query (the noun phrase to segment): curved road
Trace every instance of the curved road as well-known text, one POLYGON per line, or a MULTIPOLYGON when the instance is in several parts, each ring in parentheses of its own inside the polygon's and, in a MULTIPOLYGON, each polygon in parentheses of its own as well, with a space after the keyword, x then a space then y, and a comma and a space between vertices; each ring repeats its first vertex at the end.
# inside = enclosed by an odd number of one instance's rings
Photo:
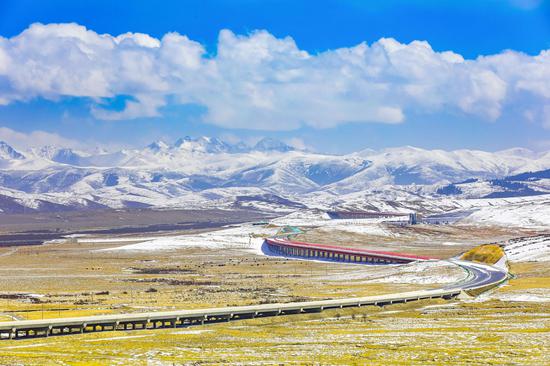
POLYGON ((481 289, 488 287, 497 285, 507 280, 509 275, 507 270, 496 266, 457 259, 451 259, 447 261, 461 267, 468 272, 467 278, 463 280, 445 287, 444 289, 460 288, 464 291, 469 291, 481 289))
MULTIPOLYGON (((162 312, 134 313, 53 319, 0 322, 0 339, 11 339, 36 337, 116 330, 126 330, 182 327, 207 323, 258 317, 283 315, 310 312, 318 312, 328 309, 364 306, 377 306, 436 298, 451 299, 466 291, 474 291, 481 292, 497 285, 507 280, 508 272, 504 269, 494 266, 450 258, 450 262, 463 268, 469 274, 464 280, 441 288, 426 290, 356 298, 350 298, 301 302, 265 304, 257 305, 162 312)), ((330 246, 334 253, 347 253, 348 258, 356 252, 362 255, 369 254, 379 258, 385 254, 387 258, 393 260, 405 258, 413 260, 412 256, 398 253, 365 251, 360 249, 330 246)), ((281 245, 290 246, 296 245, 296 249, 318 247, 318 244, 284 241, 279 239, 281 245)), ((323 246, 324 250, 328 250, 328 246, 323 246)), ((427 260, 422 257, 416 260, 427 260)))

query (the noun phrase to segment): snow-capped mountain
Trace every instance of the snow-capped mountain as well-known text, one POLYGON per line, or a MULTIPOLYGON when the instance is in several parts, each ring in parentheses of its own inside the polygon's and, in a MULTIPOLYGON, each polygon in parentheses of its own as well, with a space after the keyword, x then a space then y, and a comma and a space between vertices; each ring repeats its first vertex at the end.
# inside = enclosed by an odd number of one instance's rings
POLYGON ((17 151, 9 145, 6 143, 2 141, 0 141, 0 159, 5 160, 20 160, 25 158, 25 156, 17 151))
POLYGON ((191 152, 208 153, 225 153, 232 152, 234 146, 227 143, 217 138, 205 137, 196 138, 196 139, 187 136, 179 139, 175 142, 174 147, 180 150, 191 152))
POLYGON ((77 166, 81 165, 84 158, 88 157, 90 155, 83 152, 78 152, 68 148, 59 147, 48 145, 34 151, 34 154, 45 159, 58 163, 77 166))
MULTIPOLYGON (((375 201, 382 206, 391 201, 413 202, 420 197, 443 197, 455 194, 470 197, 483 197, 507 188, 500 184, 479 183, 480 189, 466 187, 469 178, 479 182, 486 182, 522 173, 542 171, 550 168, 550 153, 538 153, 523 149, 511 149, 493 153, 473 150, 444 151, 406 147, 386 149, 379 151, 365 150, 345 155, 328 155, 299 150, 274 139, 263 139, 253 146, 228 143, 217 138, 203 137, 196 138, 184 137, 171 144, 161 141, 154 142, 141 149, 128 149, 112 152, 84 152, 62 147, 49 146, 20 153, 4 142, 0 142, 0 210, 14 212, 21 206, 39 210, 108 207, 211 207, 246 206, 269 208, 297 205, 324 206, 344 204, 341 197, 347 197, 366 206, 375 201)), ((536 189, 532 183, 520 195, 547 193, 545 182, 539 183, 536 189)))

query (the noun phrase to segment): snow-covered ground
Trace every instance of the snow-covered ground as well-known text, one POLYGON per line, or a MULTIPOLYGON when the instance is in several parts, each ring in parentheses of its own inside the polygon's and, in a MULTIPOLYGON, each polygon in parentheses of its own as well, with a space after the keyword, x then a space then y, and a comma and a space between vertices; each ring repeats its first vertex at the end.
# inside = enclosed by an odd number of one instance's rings
MULTIPOLYGON (((417 212, 424 215, 437 214, 441 216, 453 216, 462 217, 456 224, 516 227, 546 229, 550 227, 550 195, 527 196, 523 197, 472 199, 450 197, 433 197, 421 192, 417 194, 394 186, 386 186, 387 191, 374 193, 364 192, 358 192, 342 195, 336 195, 325 192, 316 192, 305 197, 304 201, 310 207, 315 207, 321 210, 328 210, 334 207, 338 207, 342 210, 374 211, 409 212, 417 212)), ((285 217, 284 220, 290 225, 299 225, 312 219, 310 226, 315 224, 319 217, 310 217, 301 212, 294 215, 285 217)))
POLYGON ((382 223, 389 220, 387 218, 365 219, 341 220, 332 220, 324 213, 317 211, 302 210, 297 212, 292 213, 283 217, 272 220, 272 224, 283 226, 287 225, 291 226, 306 227, 317 227, 322 231, 331 232, 338 231, 342 231, 361 234, 365 234, 381 236, 396 236, 397 234, 385 229, 382 223))
MULTIPOLYGON (((170 250, 184 248, 194 248, 217 249, 226 248, 241 249, 257 253, 261 252, 261 246, 264 240, 261 236, 265 236, 274 235, 278 229, 245 224, 237 227, 233 227, 196 234, 147 238, 139 242, 101 250, 110 251, 143 251, 170 250)), ((107 242, 111 241, 116 242, 115 238, 99 238, 96 242, 107 242)), ((132 241, 136 241, 135 237, 132 241)))
POLYGON ((531 289, 527 290, 518 291, 510 292, 498 292, 491 293, 491 298, 498 299, 502 301, 521 302, 550 302, 550 292, 546 289, 531 289))
POLYGON ((508 260, 516 262, 523 261, 550 261, 550 235, 542 235, 538 236, 510 240, 504 247, 508 260))
MULTIPOLYGON (((343 231, 373 235, 388 236, 395 235, 381 223, 386 219, 344 220, 332 220, 321 211, 301 210, 272 220, 273 228, 249 224, 230 226, 221 229, 195 234, 168 236, 126 237, 77 237, 78 242, 93 243, 113 243, 121 245, 107 249, 97 249, 104 251, 147 251, 172 250, 184 248, 227 249, 239 250, 260 255, 267 255, 262 249, 263 237, 274 235, 282 226, 289 225, 303 228, 314 227, 318 230, 329 232, 343 231)), ((352 266, 348 269, 319 279, 329 281, 359 281, 359 283, 384 283, 422 285, 446 285, 464 280, 467 275, 462 269, 447 261, 426 261, 397 266, 352 266)), ((504 247, 508 261, 550 261, 550 234, 509 240, 504 247)), ((512 293, 498 294, 498 298, 507 301, 550 301, 549 295, 543 291, 539 293, 512 293)), ((453 241, 446 245, 455 245, 453 241)))
POLYGON ((395 235, 381 225, 382 219, 348 220, 332 220, 325 214, 316 211, 302 210, 271 221, 275 227, 266 227, 258 225, 244 224, 237 226, 232 226, 196 234, 152 236, 129 236, 119 237, 97 236, 69 236, 81 243, 113 243, 122 245, 116 247, 102 250, 114 251, 119 250, 145 251, 168 250, 189 247, 211 249, 225 248, 242 249, 260 254, 263 241, 263 237, 275 235, 281 227, 288 225, 305 228, 316 227, 328 232, 333 231, 345 231, 372 235, 389 236, 395 235))
MULTIPOLYGON (((90 237, 84 236, 86 237, 76 237, 78 243, 85 243, 89 244, 98 243, 134 243, 137 241, 142 242, 155 240, 165 238, 168 236, 154 236, 144 237, 140 236, 126 237, 114 237, 116 238, 109 237, 90 237)), ((66 236, 69 238, 76 238, 73 236, 66 236)))
POLYGON ((357 266, 353 272, 344 272, 340 274, 332 274, 321 279, 326 280, 333 281, 356 280, 362 280, 363 283, 384 283, 407 284, 448 284, 457 282, 465 279, 467 275, 465 271, 453 264, 445 261, 427 261, 423 262, 414 262, 403 265, 375 266, 357 266))
POLYGON ((466 278, 466 274, 463 270, 458 268, 453 264, 443 261, 431 261, 427 262, 415 262, 405 265, 396 267, 396 273, 390 276, 381 277, 371 281, 371 282, 382 283, 398 283, 421 284, 448 284, 460 281, 466 278))
POLYGON ((491 199, 483 200, 478 199, 474 200, 462 200, 465 201, 471 201, 471 208, 476 209, 465 221, 478 224, 488 224, 518 227, 529 227, 547 229, 550 227, 550 195, 541 195, 543 196, 491 199))

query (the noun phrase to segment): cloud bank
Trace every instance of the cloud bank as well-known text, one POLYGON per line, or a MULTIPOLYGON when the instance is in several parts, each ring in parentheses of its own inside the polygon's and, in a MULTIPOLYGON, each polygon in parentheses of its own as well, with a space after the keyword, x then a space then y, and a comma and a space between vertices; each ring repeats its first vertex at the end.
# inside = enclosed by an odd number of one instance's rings
POLYGON ((266 31, 256 31, 248 35, 237 35, 226 29, 220 32, 215 55, 208 54, 203 45, 177 33, 167 33, 160 40, 139 32, 117 35, 99 34, 80 25, 72 24, 34 24, 20 34, 9 39, 0 37, 0 104, 43 98, 56 101, 69 97, 88 97, 92 103, 91 112, 96 118, 106 120, 122 120, 162 115, 162 108, 171 105, 195 104, 205 107, 204 121, 228 128, 240 128, 264 130, 291 130, 305 125, 317 128, 327 128, 350 122, 402 123, 410 114, 435 115, 442 112, 455 113, 492 122, 508 115, 550 128, 550 50, 544 50, 534 57, 513 50, 469 60, 452 51, 435 52, 427 42, 419 41, 403 44, 393 39, 384 38, 370 45, 364 44, 312 54, 300 49, 291 37, 277 38, 266 31), (106 106, 108 99, 124 96, 126 101, 124 109, 114 110, 106 106))
POLYGON ((12 145, 17 149, 25 150, 30 148, 51 145, 75 148, 82 148, 82 143, 74 140, 68 139, 57 134, 39 130, 32 131, 27 133, 16 131, 6 127, 0 127, 0 141, 5 141, 12 145))

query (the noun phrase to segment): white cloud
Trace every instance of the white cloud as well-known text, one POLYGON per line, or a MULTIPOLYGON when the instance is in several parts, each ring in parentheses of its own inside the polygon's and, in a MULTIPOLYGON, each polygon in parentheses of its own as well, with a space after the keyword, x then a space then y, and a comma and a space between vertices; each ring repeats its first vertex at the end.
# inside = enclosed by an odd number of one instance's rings
POLYGON ((123 110, 119 111, 112 111, 104 109, 100 107, 92 106, 92 113, 96 118, 104 120, 124 120, 133 119, 141 117, 153 117, 160 116, 158 109, 166 104, 164 98, 156 94, 140 94, 135 96, 135 100, 127 101, 123 110))
POLYGON ((277 38, 266 31, 257 31, 247 35, 236 35, 227 29, 220 32, 216 55, 208 55, 201 44, 177 33, 169 33, 158 39, 139 33, 127 33, 117 36, 100 34, 76 24, 34 24, 19 35, 8 39, 0 38, 0 105, 40 97, 57 101, 66 96, 87 97, 97 102, 90 111, 96 118, 112 120, 159 116, 161 108, 171 103, 194 103, 207 107, 204 121, 225 127, 265 130, 290 130, 306 125, 318 128, 332 127, 342 123, 357 122, 402 123, 411 112, 427 115, 450 112, 492 121, 512 112, 547 127, 547 113, 544 107, 550 103, 550 51, 543 51, 535 57, 512 51, 467 60, 452 51, 435 52, 426 41, 414 41, 408 44, 384 38, 370 45, 364 44, 312 54, 300 49, 291 37, 277 38), (118 96, 131 96, 122 112, 105 109, 101 98, 112 98, 118 96))
POLYGON ((17 149, 23 150, 34 147, 38 147, 47 145, 51 145, 76 148, 82 148, 82 143, 69 139, 63 137, 58 134, 37 130, 26 133, 19 132, 5 127, 0 127, 0 141, 4 141, 11 145, 17 149))

